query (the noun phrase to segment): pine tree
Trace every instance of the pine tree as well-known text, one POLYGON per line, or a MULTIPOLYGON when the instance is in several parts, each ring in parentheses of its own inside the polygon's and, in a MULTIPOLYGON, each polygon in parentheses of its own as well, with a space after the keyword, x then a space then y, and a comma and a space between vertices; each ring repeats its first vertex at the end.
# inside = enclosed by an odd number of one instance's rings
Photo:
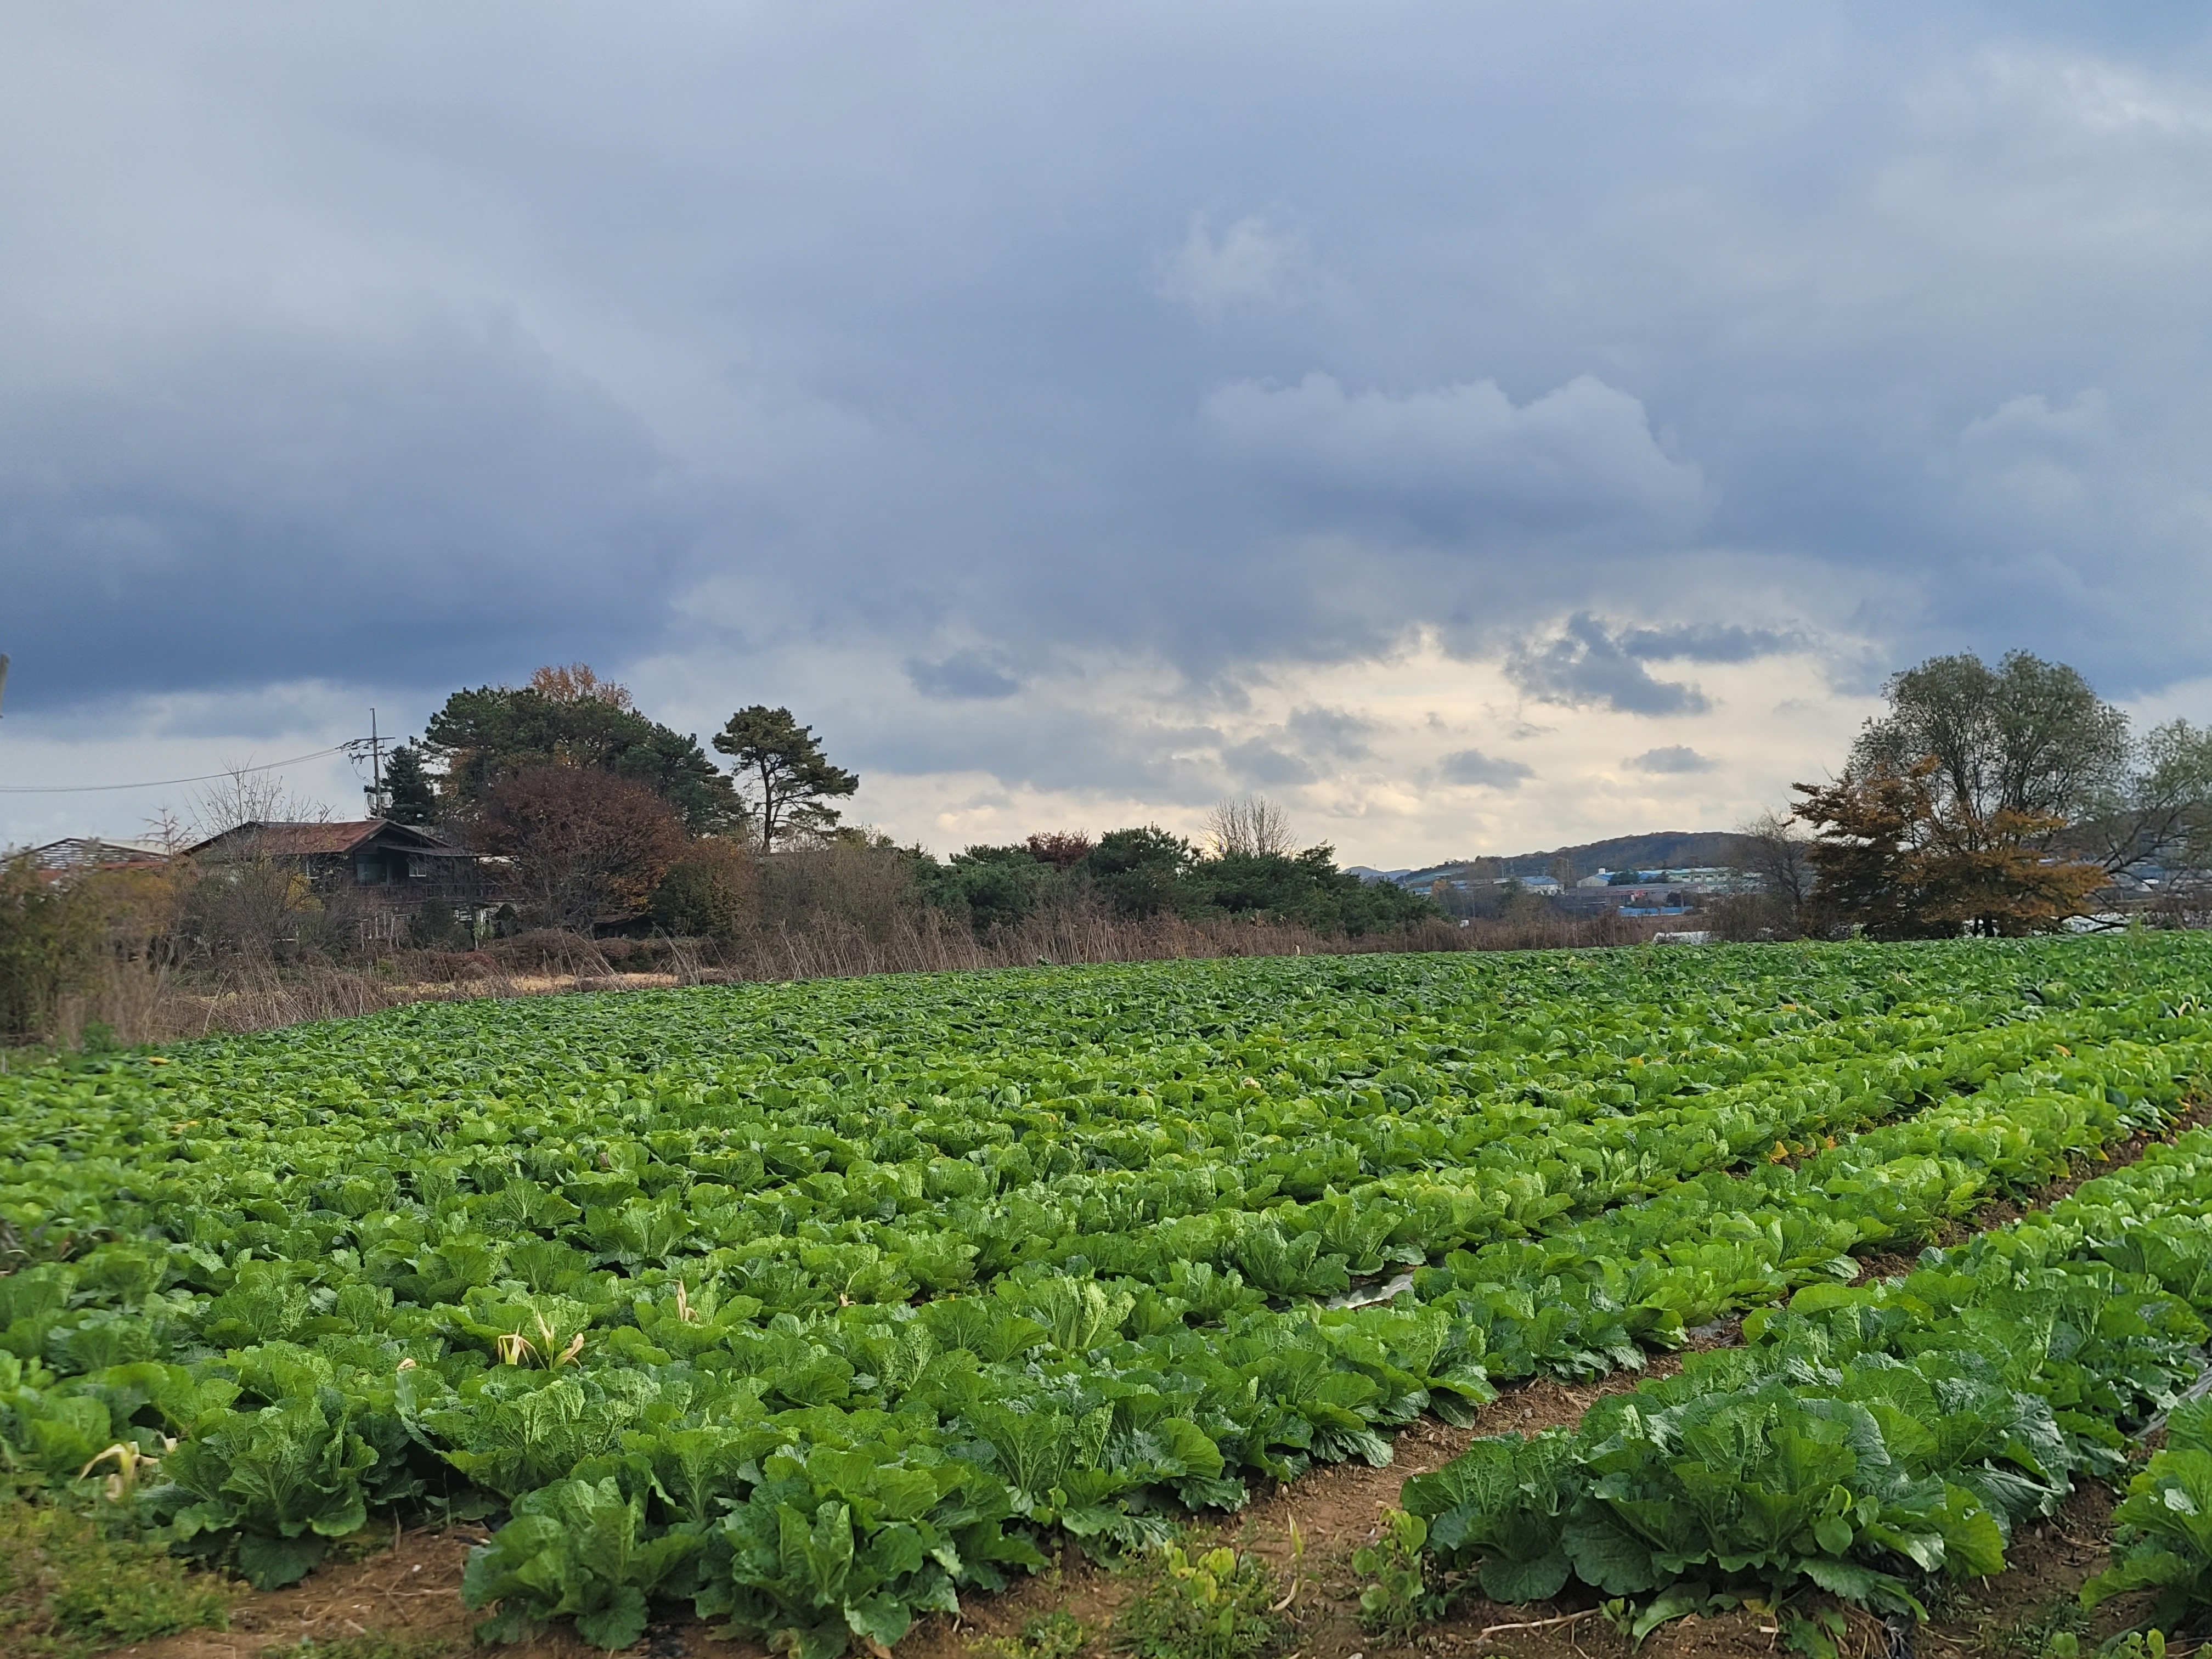
POLYGON ((386 762, 384 778, 388 803, 385 816, 394 823, 425 826, 436 823, 439 814, 435 783, 425 766, 420 751, 410 744, 396 746, 386 762))
POLYGON ((756 705, 735 713, 713 741, 714 748, 735 758, 742 792, 759 828, 761 850, 772 851, 778 837, 795 832, 826 836, 835 829, 842 813, 826 804, 830 799, 851 796, 859 787, 859 776, 830 763, 811 727, 799 726, 787 708, 756 705))

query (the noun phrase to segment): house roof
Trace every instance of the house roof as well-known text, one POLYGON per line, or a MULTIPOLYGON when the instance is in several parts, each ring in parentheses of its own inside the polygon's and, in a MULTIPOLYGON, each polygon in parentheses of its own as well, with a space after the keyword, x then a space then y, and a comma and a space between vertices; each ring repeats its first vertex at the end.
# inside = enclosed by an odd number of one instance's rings
POLYGON ((54 870, 143 866, 164 861, 168 850, 158 842, 90 837, 63 839, 30 849, 30 857, 34 868, 54 870))
POLYGON ((346 854, 376 839, 419 851, 459 851, 430 831, 380 818, 336 823, 265 823, 250 820, 187 848, 189 853, 200 854, 250 842, 255 856, 296 857, 346 854))

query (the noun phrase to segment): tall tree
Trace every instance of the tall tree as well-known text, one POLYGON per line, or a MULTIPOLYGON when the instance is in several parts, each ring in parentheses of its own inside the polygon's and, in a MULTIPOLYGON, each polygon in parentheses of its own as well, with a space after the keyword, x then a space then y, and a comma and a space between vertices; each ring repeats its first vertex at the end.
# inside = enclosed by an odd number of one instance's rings
POLYGON ((1224 800, 1209 811, 1205 824, 1206 840, 1214 857, 1289 857, 1297 850, 1286 815, 1279 805, 1262 796, 1249 794, 1224 800))
POLYGON ((1810 855, 1811 840, 1796 819, 1766 811, 1741 824, 1732 862, 1738 870, 1755 879, 1760 890, 1787 911, 1790 927, 1801 930, 1806 926, 1818 874, 1810 855))
POLYGON ((720 833, 738 827, 744 811, 730 782, 693 738, 659 725, 629 706, 628 691, 598 680, 583 664, 541 671, 532 678, 548 688, 483 687, 454 693, 427 724, 422 748, 443 768, 441 787, 447 813, 462 818, 473 816, 501 780, 546 765, 565 765, 605 771, 642 783, 674 805, 692 834, 720 833))
POLYGON ((2000 812, 2073 821, 2120 785, 2130 757, 2127 716, 2099 696, 2075 669, 2018 650, 2006 654, 1994 671, 1971 653, 1934 658, 1891 677, 1883 688, 1890 712, 1866 725, 1851 752, 1850 771, 1863 775, 1879 768, 1903 777, 1929 757, 1938 763, 1925 779, 1939 809, 1962 828, 1993 823, 2000 812))
POLYGON ((760 849, 772 852, 778 839, 796 833, 824 836, 835 830, 842 813, 827 803, 855 793, 860 777, 830 763, 811 727, 799 725, 787 708, 755 705, 736 712, 713 740, 714 749, 734 758, 741 793, 758 830, 760 849))
POLYGON ((428 825, 438 821, 438 805, 434 782, 423 761, 422 752, 410 744, 395 747, 385 765, 384 781, 387 799, 386 816, 393 822, 412 825, 428 825))
POLYGON ((2186 720, 2177 720, 2148 731, 2136 747, 2135 763, 2120 786, 2094 804, 2093 810, 2065 838, 2114 876, 2131 866, 2150 865, 2201 869, 2212 857, 2212 727, 2192 727, 2186 720))

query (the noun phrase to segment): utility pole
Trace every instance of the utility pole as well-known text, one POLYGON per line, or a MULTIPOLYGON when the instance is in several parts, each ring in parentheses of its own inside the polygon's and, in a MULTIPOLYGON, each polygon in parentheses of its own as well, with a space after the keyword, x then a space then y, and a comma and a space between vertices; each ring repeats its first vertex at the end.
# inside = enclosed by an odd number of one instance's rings
POLYGON ((9 661, 8 653, 0 653, 0 692, 3 692, 9 661))
POLYGON ((380 740, 378 732, 376 709, 372 706, 372 736, 370 741, 372 765, 372 784, 364 787, 364 794, 368 797, 371 817, 383 818, 388 811, 388 804, 381 779, 380 740))

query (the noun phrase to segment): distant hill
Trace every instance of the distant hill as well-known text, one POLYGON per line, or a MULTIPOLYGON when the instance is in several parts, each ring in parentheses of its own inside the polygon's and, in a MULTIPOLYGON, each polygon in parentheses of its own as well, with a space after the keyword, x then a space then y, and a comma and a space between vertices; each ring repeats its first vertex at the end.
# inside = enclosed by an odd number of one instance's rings
POLYGON ((1458 860, 1415 869, 1381 870, 1356 866, 1350 872, 1369 880, 1387 880, 1409 886, 1425 885, 1438 878, 1474 874, 1496 877, 1551 874, 1555 862, 1563 857, 1571 860, 1575 879, 1602 869, 1677 869, 1730 865, 1743 856, 1750 838, 1728 831, 1660 831, 1508 856, 1458 860))

